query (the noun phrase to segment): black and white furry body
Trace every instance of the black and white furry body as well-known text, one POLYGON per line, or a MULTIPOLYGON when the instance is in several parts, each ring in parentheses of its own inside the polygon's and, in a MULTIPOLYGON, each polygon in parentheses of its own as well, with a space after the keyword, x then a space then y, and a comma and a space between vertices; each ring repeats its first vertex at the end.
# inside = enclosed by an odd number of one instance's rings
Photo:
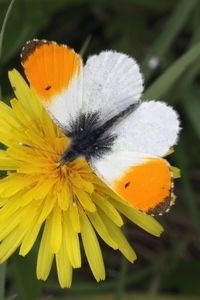
POLYGON ((97 111, 96 113, 80 114, 78 118, 70 123, 68 128, 64 130, 66 135, 71 138, 71 142, 69 146, 60 159, 60 163, 64 164, 75 159, 79 156, 83 156, 86 160, 90 161, 91 158, 99 158, 111 150, 117 135, 112 133, 111 130, 113 126, 117 126, 121 121, 136 110, 139 105, 138 103, 133 103, 135 104, 130 105, 125 109, 116 115, 109 119, 103 123, 97 111))

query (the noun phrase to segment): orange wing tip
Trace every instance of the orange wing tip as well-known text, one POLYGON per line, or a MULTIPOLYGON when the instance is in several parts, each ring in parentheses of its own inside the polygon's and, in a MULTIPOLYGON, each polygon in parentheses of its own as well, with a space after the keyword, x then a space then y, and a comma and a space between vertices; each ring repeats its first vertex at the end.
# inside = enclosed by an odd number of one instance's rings
POLYGON ((36 50, 37 49, 44 45, 55 45, 66 48, 66 49, 70 49, 71 51, 76 52, 71 48, 70 48, 64 44, 57 43, 54 41, 48 41, 44 39, 40 40, 36 38, 33 39, 28 41, 27 41, 25 45, 22 49, 20 56, 21 58, 21 62, 23 66, 27 60, 36 50))
POLYGON ((175 197, 173 193, 173 173, 169 165, 166 160, 158 158, 150 158, 147 162, 140 165, 130 167, 121 178, 117 180, 114 184, 114 190, 125 200, 136 208, 146 213, 154 215, 161 215, 165 212, 169 211, 170 207, 175 203, 175 197))
POLYGON ((43 45, 43 44, 48 43, 46 40, 42 40, 35 39, 27 41, 25 45, 22 49, 20 56, 21 58, 21 62, 23 66, 24 64, 30 56, 34 53, 36 49, 43 45))
POLYGON ((157 215, 162 216, 163 214, 164 213, 168 213, 173 205, 174 205, 176 200, 176 196, 174 194, 172 190, 170 197, 169 197, 163 201, 158 204, 154 207, 148 210, 147 213, 153 216, 159 216, 157 215))
POLYGON ((82 61, 80 56, 72 49, 62 44, 57 44, 56 42, 43 40, 34 39, 27 42, 23 48, 21 54, 21 61, 24 71, 29 82, 31 86, 36 92, 41 99, 46 102, 50 102, 54 100, 57 95, 59 95, 69 87, 69 85, 74 77, 78 76, 82 67, 82 61))

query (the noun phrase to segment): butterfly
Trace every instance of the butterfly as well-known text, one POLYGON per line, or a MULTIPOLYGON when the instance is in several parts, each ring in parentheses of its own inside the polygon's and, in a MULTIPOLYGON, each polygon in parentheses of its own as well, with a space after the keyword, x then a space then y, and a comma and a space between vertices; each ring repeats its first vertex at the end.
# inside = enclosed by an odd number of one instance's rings
POLYGON ((134 59, 125 54, 112 51, 104 51, 97 55, 90 56, 84 66, 80 55, 65 45, 50 41, 33 39, 27 42, 21 53, 21 62, 30 85, 38 95, 47 111, 64 133, 70 140, 70 144, 59 159, 60 165, 64 165, 80 157, 85 159, 97 175, 119 196, 133 206, 147 213, 158 214, 168 210, 173 201, 173 175, 171 165, 163 158, 177 141, 180 128, 178 116, 174 109, 163 102, 155 101, 141 102, 141 96, 143 89, 143 78, 138 65, 134 59))

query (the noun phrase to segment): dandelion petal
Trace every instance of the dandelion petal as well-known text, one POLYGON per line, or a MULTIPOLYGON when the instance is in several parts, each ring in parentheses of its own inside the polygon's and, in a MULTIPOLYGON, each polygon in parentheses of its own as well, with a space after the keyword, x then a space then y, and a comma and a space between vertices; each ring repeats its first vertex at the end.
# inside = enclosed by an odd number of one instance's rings
POLYGON ((49 238, 51 235, 51 227, 49 223, 49 219, 47 219, 42 236, 39 249, 37 261, 37 278, 39 279, 46 280, 49 274, 52 264, 54 255, 53 254, 51 251, 50 239, 49 238))
POLYGON ((105 269, 102 255, 101 251, 95 232, 86 215, 83 213, 81 216, 81 235, 87 259, 94 276, 97 281, 104 280, 105 278, 105 269))
MULTIPOLYGON (((72 266, 70 262, 68 257, 67 252, 66 244, 64 240, 62 240, 62 243, 60 249, 58 253, 56 253, 56 263, 58 275, 58 279, 60 284, 62 288, 67 287, 68 289, 71 285, 72 281, 72 266)), ((64 232, 64 227, 63 230, 64 232)))

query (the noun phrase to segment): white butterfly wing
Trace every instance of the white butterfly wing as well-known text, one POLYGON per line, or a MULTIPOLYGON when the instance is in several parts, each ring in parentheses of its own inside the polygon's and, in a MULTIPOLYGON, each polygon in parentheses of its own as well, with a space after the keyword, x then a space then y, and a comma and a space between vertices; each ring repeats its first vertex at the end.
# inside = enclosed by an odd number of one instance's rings
POLYGON ((116 115, 132 104, 139 102, 140 97, 143 89, 143 80, 138 66, 135 60, 124 54, 111 51, 106 51, 99 54, 91 56, 87 61, 83 71, 83 112, 98 112, 101 120, 107 120, 116 115))
POLYGON ((112 133, 117 136, 113 149, 118 150, 131 151, 141 153, 150 153, 154 155, 162 157, 167 154, 171 147, 177 143, 178 136, 180 129, 178 116, 174 109, 163 102, 157 101, 150 101, 148 102, 143 102, 138 108, 115 127, 113 129, 112 133))

